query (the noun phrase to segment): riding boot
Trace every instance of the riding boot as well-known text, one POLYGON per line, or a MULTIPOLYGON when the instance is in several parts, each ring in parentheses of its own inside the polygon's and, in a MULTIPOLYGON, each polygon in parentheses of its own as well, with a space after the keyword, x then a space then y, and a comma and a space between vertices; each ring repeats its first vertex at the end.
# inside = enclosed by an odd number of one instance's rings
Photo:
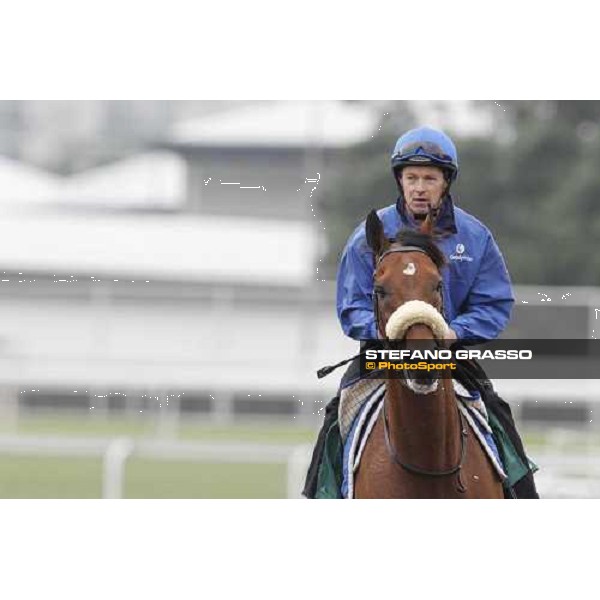
MULTIPOLYGON (((500 422, 503 428, 513 445, 515 449, 525 464, 529 467, 529 460, 527 456, 520 436, 517 430, 509 404, 498 395, 493 388, 491 382, 485 381, 484 383, 487 393, 484 394, 484 402, 488 410, 491 411, 500 422)), ((505 497, 513 499, 539 499, 539 495, 536 488, 532 469, 528 468, 527 473, 520 479, 509 489, 505 489, 505 497)))
POLYGON ((520 436, 517 430, 509 404, 500 397, 494 389, 493 385, 478 362, 473 360, 459 360, 458 364, 457 377, 462 384, 469 389, 476 389, 480 391, 482 399, 487 409, 498 421, 524 466, 523 475, 513 486, 504 490, 506 498, 515 499, 540 499, 534 482, 533 473, 520 436))
POLYGON ((319 468, 320 468, 325 450, 326 437, 331 427, 338 417, 338 410, 340 398, 338 394, 326 405, 324 422, 318 435, 302 493, 302 495, 309 499, 314 499, 317 493, 318 485, 319 468))

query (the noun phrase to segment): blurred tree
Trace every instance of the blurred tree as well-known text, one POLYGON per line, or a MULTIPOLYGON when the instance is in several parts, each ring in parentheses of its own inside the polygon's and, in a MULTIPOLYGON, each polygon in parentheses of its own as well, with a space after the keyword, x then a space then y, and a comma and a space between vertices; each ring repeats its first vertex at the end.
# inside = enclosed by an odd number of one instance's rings
MULTIPOLYGON (((460 177, 453 191, 456 203, 481 220, 492 230, 507 261, 514 283, 565 285, 600 285, 600 255, 595 254, 594 240, 600 236, 600 102, 576 101, 498 101, 498 107, 490 101, 488 110, 498 112, 499 105, 504 108, 495 133, 487 137, 463 137, 449 130, 459 148, 460 177)), ((347 151, 344 169, 325 192, 324 209, 331 250, 326 258, 329 276, 334 277, 338 259, 349 235, 372 207, 378 208, 393 202, 398 195, 389 168, 389 154, 398 135, 416 124, 415 117, 405 103, 391 103, 388 108, 389 114, 378 134, 371 141, 347 151)))
POLYGON ((394 202, 397 197, 397 190, 391 173, 390 156, 398 136, 398 131, 403 131, 415 126, 415 118, 408 103, 404 102, 389 102, 382 105, 382 121, 378 132, 368 141, 345 151, 341 158, 341 168, 327 184, 322 194, 320 210, 324 217, 328 239, 328 251, 323 262, 325 276, 335 278, 338 263, 347 239, 372 208, 380 208, 394 202))

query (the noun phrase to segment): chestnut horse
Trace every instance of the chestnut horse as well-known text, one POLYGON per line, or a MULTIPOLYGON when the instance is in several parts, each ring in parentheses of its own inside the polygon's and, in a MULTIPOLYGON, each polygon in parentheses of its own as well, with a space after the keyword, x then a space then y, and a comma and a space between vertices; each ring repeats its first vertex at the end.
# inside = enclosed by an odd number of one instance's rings
MULTIPOLYGON (((359 466, 354 477, 354 498, 503 498, 502 484, 488 457, 458 408, 450 373, 426 374, 408 370, 402 379, 388 377, 383 407, 366 443, 359 466)), ((402 230, 394 242, 387 240, 376 212, 372 211, 367 218, 366 227, 367 240, 374 253, 376 266, 374 276, 374 305, 379 335, 385 339, 404 339, 409 349, 412 341, 420 346, 441 347, 447 326, 442 317, 442 280, 440 271, 446 260, 431 238, 431 214, 426 220, 420 231, 402 230), (408 321, 404 318, 408 312, 412 318, 408 321)))

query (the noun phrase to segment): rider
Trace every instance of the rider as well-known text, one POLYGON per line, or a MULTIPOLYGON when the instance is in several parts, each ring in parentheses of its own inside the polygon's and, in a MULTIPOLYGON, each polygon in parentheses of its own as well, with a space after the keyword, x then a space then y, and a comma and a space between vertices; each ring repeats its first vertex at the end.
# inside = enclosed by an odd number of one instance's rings
MULTIPOLYGON (((442 272, 444 316, 450 327, 447 343, 495 339, 507 325, 514 301, 511 283, 502 255, 490 231, 474 217, 455 205, 449 190, 459 171, 457 151, 451 139, 444 132, 428 127, 421 127, 407 132, 398 139, 391 158, 392 171, 399 190, 397 202, 378 211, 387 238, 393 239, 399 230, 407 227, 416 229, 432 209, 437 215, 434 227, 437 244, 448 258, 448 267, 442 272)), ((373 284, 374 262, 373 254, 367 243, 363 221, 350 237, 342 256, 337 279, 337 312, 344 334, 365 343, 378 337, 373 310, 373 284)), ((498 415, 513 446, 530 469, 508 407, 495 393, 479 366, 475 378, 485 379, 482 397, 489 411, 498 415)), ((327 407, 325 423, 316 446, 304 491, 306 497, 315 497, 319 467, 324 449, 326 435, 336 418, 339 399, 338 395, 327 407)), ((515 495, 516 485, 511 492, 512 497, 537 497, 530 470, 515 495)), ((356 375, 356 360, 344 376, 342 386, 356 375)))

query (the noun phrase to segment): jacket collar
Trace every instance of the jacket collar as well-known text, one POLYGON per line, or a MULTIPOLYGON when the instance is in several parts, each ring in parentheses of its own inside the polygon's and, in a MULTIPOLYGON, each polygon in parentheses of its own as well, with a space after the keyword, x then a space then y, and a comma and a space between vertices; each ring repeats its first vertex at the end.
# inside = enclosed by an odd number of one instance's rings
MULTIPOLYGON (((457 230, 456 226, 453 200, 451 194, 447 194, 444 198, 441 205, 441 209, 433 231, 438 234, 447 235, 456 234, 457 230)), ((419 228, 417 224, 407 211, 405 202, 402 195, 396 200, 396 208, 400 216, 402 223, 406 226, 414 229, 419 228)))

